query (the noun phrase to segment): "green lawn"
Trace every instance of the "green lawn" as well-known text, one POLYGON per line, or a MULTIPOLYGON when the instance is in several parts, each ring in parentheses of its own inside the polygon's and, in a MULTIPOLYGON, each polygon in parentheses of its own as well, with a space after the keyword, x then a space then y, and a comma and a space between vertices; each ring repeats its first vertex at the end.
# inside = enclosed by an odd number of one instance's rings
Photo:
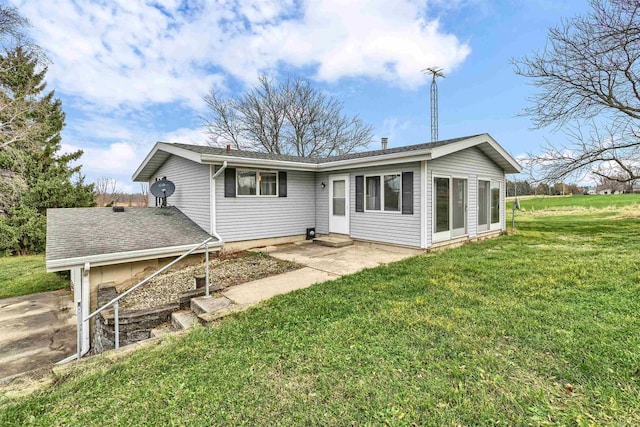
POLYGON ((62 277, 54 273, 47 273, 45 267, 45 262, 44 255, 30 255, 24 256, 0 257, 0 299, 34 293, 59 289, 69 286, 69 280, 62 277))
POLYGON ((640 215, 640 205, 621 208, 553 215, 519 214, 518 233, 373 269, 276 298, 252 310, 232 316, 216 328, 201 328, 151 349, 139 351, 125 361, 101 365, 88 372, 76 373, 31 397, 0 402, 0 425, 222 425, 489 425, 557 424, 564 425, 640 425, 640 215))
MULTIPOLYGON (((531 211, 532 210, 557 209, 588 208, 598 209, 602 208, 617 207, 640 204, 640 194, 621 194, 619 195, 585 195, 563 196, 539 196, 532 198, 526 198, 519 201, 522 209, 531 211)), ((511 203, 507 203, 507 210, 511 212, 511 203)))

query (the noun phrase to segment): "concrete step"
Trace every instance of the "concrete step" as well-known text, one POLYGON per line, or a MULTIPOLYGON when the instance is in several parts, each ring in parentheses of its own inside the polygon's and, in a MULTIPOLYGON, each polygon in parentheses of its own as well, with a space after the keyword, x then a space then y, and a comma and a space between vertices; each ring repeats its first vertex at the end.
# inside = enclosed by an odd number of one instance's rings
POLYGON ((185 329, 189 329, 193 327, 199 323, 197 316, 190 310, 182 310, 171 313, 171 322, 172 326, 179 330, 185 329))
POLYGON ((197 315, 215 312, 230 306, 231 303, 229 299, 225 297, 212 297, 200 297, 191 299, 191 310, 197 315))
POLYGON ((250 306, 238 305, 234 304, 216 311, 214 312, 199 314, 198 317, 201 323, 205 325, 227 316, 234 313, 239 312, 246 310, 250 306))
POLYGON ((153 328, 150 332, 150 338, 153 338, 163 336, 177 331, 177 330, 172 324, 168 323, 165 324, 157 326, 159 327, 153 328))
POLYGON ((331 247, 338 248, 353 245, 353 240, 345 235, 330 235, 328 236, 320 236, 313 240, 315 244, 331 247))

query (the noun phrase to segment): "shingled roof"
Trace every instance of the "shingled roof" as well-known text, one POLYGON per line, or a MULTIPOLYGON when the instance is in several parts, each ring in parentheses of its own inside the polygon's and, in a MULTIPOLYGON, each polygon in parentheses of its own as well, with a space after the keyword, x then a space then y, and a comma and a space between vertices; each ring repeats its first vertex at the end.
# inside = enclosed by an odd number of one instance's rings
POLYGON ((228 151, 224 148, 178 143, 170 143, 174 146, 200 154, 204 154, 233 157, 241 157, 245 158, 290 161, 311 164, 319 164, 337 161, 378 156, 382 155, 428 149, 442 146, 450 144, 474 137, 480 135, 472 135, 463 137, 433 142, 376 150, 366 151, 322 158, 316 157, 303 157, 259 152, 243 150, 233 150, 228 151))
POLYGON ((213 163, 227 161, 233 166, 264 167, 317 171, 323 171, 343 169, 347 166, 355 166, 401 158, 422 157, 422 161, 428 156, 434 159, 466 148, 475 147, 479 149, 507 173, 518 173, 522 168, 488 133, 480 134, 426 143, 339 155, 325 158, 313 157, 303 157, 243 150, 238 150, 190 144, 157 142, 133 175, 133 180, 143 182, 150 180, 159 167, 172 155, 182 157, 197 163, 213 163))
MULTIPOLYGON (((159 208, 136 208, 128 207, 122 212, 115 212, 110 208, 68 208, 47 210, 47 230, 46 259, 48 267, 52 261, 64 260, 126 252, 180 247, 197 244, 207 239, 210 235, 175 207, 159 208)), ((218 241, 214 238, 213 243, 218 241)))

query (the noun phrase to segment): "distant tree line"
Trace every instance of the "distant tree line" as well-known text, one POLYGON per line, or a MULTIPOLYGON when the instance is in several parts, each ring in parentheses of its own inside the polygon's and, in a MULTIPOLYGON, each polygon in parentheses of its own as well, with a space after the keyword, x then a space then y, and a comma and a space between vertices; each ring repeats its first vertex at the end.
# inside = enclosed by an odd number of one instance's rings
POLYGON ((46 209, 94 205, 93 185, 85 183, 79 165, 71 166, 83 155, 81 150, 64 154, 60 153, 61 143, 61 132, 65 124, 65 117, 60 100, 55 97, 54 91, 47 91, 45 77, 47 70, 47 60, 39 48, 28 40, 26 30, 29 24, 14 7, 0 4, 0 41, 1 45, 0 62, 0 254, 24 254, 44 251, 46 238, 46 209))
POLYGON ((583 194, 587 191, 585 187, 579 186, 576 184, 569 184, 562 182, 550 184, 546 183, 534 183, 528 180, 516 181, 507 180, 506 192, 507 197, 531 195, 574 195, 583 194))

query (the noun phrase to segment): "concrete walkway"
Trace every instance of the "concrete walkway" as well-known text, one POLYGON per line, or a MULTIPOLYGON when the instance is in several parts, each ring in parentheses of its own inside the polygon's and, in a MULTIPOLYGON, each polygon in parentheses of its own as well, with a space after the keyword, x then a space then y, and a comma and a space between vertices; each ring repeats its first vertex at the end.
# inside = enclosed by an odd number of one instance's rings
POLYGON ((55 363, 74 353, 76 346, 76 337, 75 314, 73 308, 73 298, 71 292, 66 289, 56 291, 39 293, 0 300, 0 379, 55 363))
POLYGON ((305 288, 317 283, 338 278, 343 275, 352 274, 361 270, 397 261, 420 254, 421 250, 383 245, 355 242, 355 245, 338 248, 333 248, 310 243, 297 244, 261 249, 273 257, 284 260, 292 261, 305 266, 301 269, 234 286, 222 294, 236 305, 247 306, 254 305, 273 296, 290 292, 294 290, 305 288))
MULTIPOLYGON (((0 300, 0 380, 16 374, 51 365, 75 352, 76 329, 71 292, 61 290, 0 300)), ((257 304, 274 296, 305 288, 317 283, 338 278, 343 275, 354 273, 363 269, 400 260, 423 253, 419 250, 356 242, 353 246, 333 248, 310 243, 296 244, 262 249, 275 258, 292 261, 305 266, 301 269, 230 287, 222 296, 230 301, 218 307, 220 298, 209 299, 205 302, 213 307, 212 320, 257 304)), ((126 352, 138 346, 125 347, 108 353, 126 352)))

